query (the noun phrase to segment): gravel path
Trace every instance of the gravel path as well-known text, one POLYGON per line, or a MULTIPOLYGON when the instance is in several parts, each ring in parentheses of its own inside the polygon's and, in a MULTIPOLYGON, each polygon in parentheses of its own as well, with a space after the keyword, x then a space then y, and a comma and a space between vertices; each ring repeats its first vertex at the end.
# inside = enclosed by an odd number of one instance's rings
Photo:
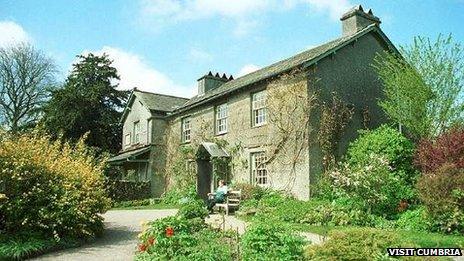
POLYGON ((107 212, 104 216, 105 231, 103 236, 92 243, 76 248, 68 249, 41 256, 33 260, 64 260, 68 261, 79 260, 96 260, 100 261, 109 260, 133 260, 134 253, 137 243, 137 235, 141 230, 141 224, 144 222, 173 215, 178 211, 176 210, 114 210, 107 212))

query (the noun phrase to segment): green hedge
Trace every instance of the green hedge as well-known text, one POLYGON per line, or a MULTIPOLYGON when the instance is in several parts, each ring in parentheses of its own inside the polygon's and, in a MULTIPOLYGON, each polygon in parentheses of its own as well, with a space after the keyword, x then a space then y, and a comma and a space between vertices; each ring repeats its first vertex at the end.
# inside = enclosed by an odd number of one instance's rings
POLYGON ((115 180, 106 180, 106 186, 108 195, 112 200, 117 202, 126 201, 136 200, 147 199, 151 197, 151 190, 150 181, 137 181, 115 180))

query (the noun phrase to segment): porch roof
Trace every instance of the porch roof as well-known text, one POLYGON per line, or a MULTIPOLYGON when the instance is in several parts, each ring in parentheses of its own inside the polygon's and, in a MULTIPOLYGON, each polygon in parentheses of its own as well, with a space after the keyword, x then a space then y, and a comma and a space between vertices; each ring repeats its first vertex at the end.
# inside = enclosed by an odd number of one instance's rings
POLYGON ((200 144, 207 150, 211 157, 229 157, 229 155, 223 148, 219 147, 216 143, 208 142, 204 142, 200 144))
POLYGON ((123 152, 120 154, 113 157, 108 160, 109 163, 119 163, 122 161, 129 161, 134 158, 151 150, 150 146, 146 146, 148 147, 144 147, 129 151, 125 152, 123 152))

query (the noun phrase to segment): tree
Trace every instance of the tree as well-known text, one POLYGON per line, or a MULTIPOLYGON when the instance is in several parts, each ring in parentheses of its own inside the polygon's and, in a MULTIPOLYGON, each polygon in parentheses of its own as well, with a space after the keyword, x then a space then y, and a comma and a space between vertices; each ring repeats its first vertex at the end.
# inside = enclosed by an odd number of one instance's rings
POLYGON ((405 127, 412 138, 417 139, 436 136, 453 126, 464 121, 464 49, 459 43, 455 43, 451 36, 445 37, 441 35, 433 42, 429 38, 415 37, 413 44, 400 49, 401 56, 391 53, 385 53, 377 57, 374 65, 384 86, 385 99, 379 103, 389 117, 397 123, 405 127))
POLYGON ((17 132, 22 127, 35 123, 38 118, 40 109, 48 97, 49 88, 53 86, 54 78, 56 70, 53 61, 42 53, 29 44, 23 43, 4 48, 0 48, 0 123, 13 132, 17 132))
POLYGON ((127 92, 116 90, 117 85, 113 82, 120 79, 115 68, 111 66, 112 62, 107 55, 97 56, 90 53, 87 56, 79 55, 79 62, 73 64, 73 68, 70 74, 67 78, 63 88, 52 92, 52 97, 44 109, 44 126, 55 139, 61 135, 64 139, 68 139, 72 141, 78 141, 83 135, 88 134, 86 141, 87 145, 95 147, 105 152, 115 153, 120 149, 122 132, 121 127, 118 123, 121 116, 123 107, 127 96, 127 92))

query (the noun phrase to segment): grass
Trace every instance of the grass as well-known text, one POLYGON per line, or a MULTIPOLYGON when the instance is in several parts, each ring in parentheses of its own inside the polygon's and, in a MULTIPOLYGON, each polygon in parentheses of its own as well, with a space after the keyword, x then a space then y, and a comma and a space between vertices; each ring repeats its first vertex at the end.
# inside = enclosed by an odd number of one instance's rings
MULTIPOLYGON (((425 232, 402 230, 393 229, 389 231, 395 232, 407 241, 412 242, 422 247, 457 247, 464 248, 464 235, 448 235, 437 233, 425 232)), ((325 236, 329 232, 333 230, 338 230, 340 231, 349 230, 357 227, 343 226, 319 226, 303 224, 292 224, 292 227, 296 230, 310 232, 325 236)))

